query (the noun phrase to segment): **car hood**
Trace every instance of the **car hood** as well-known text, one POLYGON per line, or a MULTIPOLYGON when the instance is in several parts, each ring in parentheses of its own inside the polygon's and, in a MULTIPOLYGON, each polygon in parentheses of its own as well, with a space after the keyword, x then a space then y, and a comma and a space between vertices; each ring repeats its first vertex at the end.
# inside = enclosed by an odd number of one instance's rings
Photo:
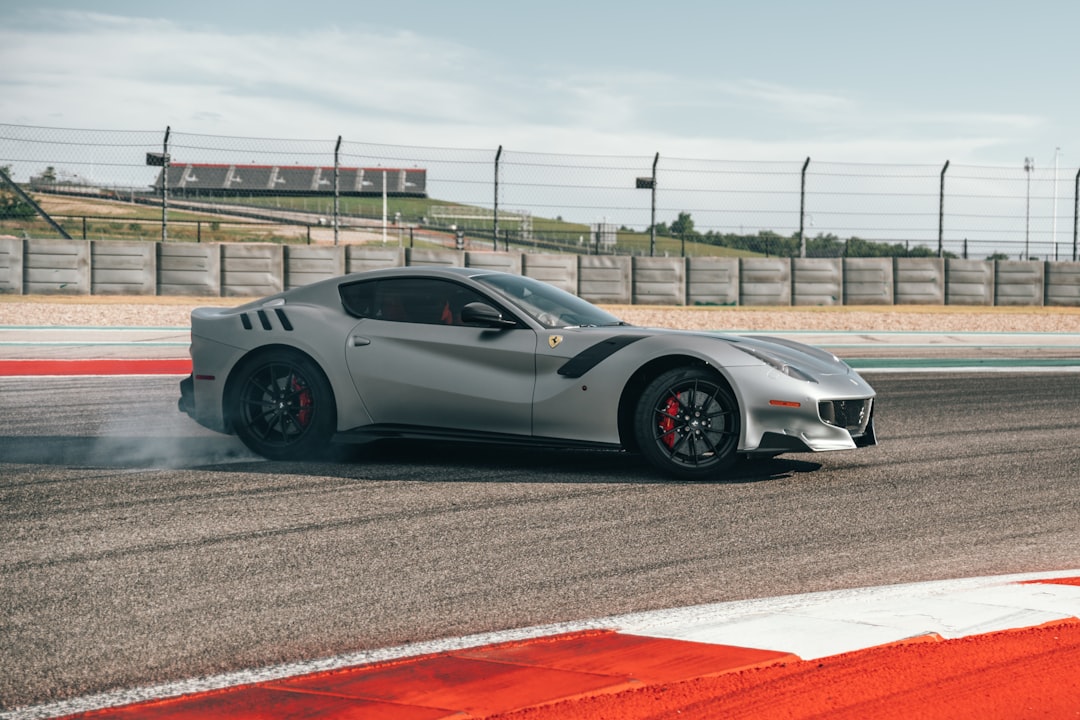
POLYGON ((721 335, 719 339, 737 345, 754 348, 769 353, 778 359, 816 375, 823 376, 849 374, 854 372, 843 360, 827 350, 784 338, 772 336, 753 336, 721 335))
MULTIPOLYGON (((707 354, 712 354, 708 349, 715 342, 718 352, 721 345, 745 351, 740 353, 723 352, 716 360, 720 365, 753 365, 765 363, 761 356, 765 355, 773 361, 793 366, 805 373, 817 377, 854 374, 854 370, 834 354, 816 347, 784 338, 772 336, 747 336, 717 332, 629 326, 609 327, 565 328, 566 335, 578 334, 577 342, 567 342, 561 349, 568 359, 582 349, 598 343, 620 340, 620 346, 629 338, 636 340, 650 338, 665 340, 670 349, 677 351, 684 345, 704 349, 707 354)), ((560 331, 552 330, 551 335, 557 335, 560 331)))

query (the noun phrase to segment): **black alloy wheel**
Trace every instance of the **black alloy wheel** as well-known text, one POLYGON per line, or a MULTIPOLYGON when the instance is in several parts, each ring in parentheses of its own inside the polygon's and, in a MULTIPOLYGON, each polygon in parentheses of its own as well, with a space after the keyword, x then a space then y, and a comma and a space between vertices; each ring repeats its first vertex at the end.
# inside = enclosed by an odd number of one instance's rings
POLYGON ((738 404, 730 389, 715 371, 698 365, 673 369, 662 374, 647 386, 641 395, 635 414, 635 432, 639 448, 648 461, 663 472, 682 479, 699 480, 716 478, 736 462, 741 423, 738 404))
POLYGON ((300 352, 284 349, 267 352, 248 359, 237 372, 230 403, 233 426, 238 436, 249 449, 266 458, 276 460, 299 460, 317 457, 327 446, 336 428, 336 407, 331 386, 316 363, 300 352))

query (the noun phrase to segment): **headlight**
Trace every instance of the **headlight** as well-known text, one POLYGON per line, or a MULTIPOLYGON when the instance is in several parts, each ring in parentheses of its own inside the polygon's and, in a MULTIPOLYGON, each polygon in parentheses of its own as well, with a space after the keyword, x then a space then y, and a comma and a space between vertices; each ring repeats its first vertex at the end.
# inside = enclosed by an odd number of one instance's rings
POLYGON ((795 379, 807 382, 817 383, 817 380, 798 368, 765 351, 752 347, 745 346, 740 344, 735 344, 732 346, 752 356, 781 373, 795 379))

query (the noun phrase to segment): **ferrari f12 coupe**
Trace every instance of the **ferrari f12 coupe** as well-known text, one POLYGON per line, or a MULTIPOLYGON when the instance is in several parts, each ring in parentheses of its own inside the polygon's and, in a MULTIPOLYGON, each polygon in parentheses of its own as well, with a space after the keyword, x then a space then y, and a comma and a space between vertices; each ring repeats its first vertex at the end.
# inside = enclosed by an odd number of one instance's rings
POLYGON ((181 382, 179 408, 207 428, 237 435, 254 453, 277 460, 318 459, 332 440, 402 438, 612 448, 638 453, 662 472, 681 479, 719 479, 740 457, 851 449, 876 444, 873 420, 875 392, 854 370, 829 352, 784 339, 635 327, 572 294, 526 276, 475 268, 403 267, 351 274, 314 283, 236 307, 194 309, 191 318, 192 375, 181 382))

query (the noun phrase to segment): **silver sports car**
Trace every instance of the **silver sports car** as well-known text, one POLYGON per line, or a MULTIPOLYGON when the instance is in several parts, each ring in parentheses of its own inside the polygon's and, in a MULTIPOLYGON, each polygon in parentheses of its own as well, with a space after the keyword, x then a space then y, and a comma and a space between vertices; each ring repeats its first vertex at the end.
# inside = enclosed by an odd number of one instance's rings
POLYGON ((658 470, 685 479, 719 478, 739 457, 849 449, 876 444, 873 422, 874 391, 855 371, 829 352, 786 340, 631 326, 574 295, 529 277, 474 268, 403 267, 352 274, 311 284, 234 308, 198 308, 191 316, 192 375, 181 382, 180 409, 208 428, 237 435, 254 452, 270 459, 318 458, 333 439, 406 438, 613 448, 639 453, 658 470))

